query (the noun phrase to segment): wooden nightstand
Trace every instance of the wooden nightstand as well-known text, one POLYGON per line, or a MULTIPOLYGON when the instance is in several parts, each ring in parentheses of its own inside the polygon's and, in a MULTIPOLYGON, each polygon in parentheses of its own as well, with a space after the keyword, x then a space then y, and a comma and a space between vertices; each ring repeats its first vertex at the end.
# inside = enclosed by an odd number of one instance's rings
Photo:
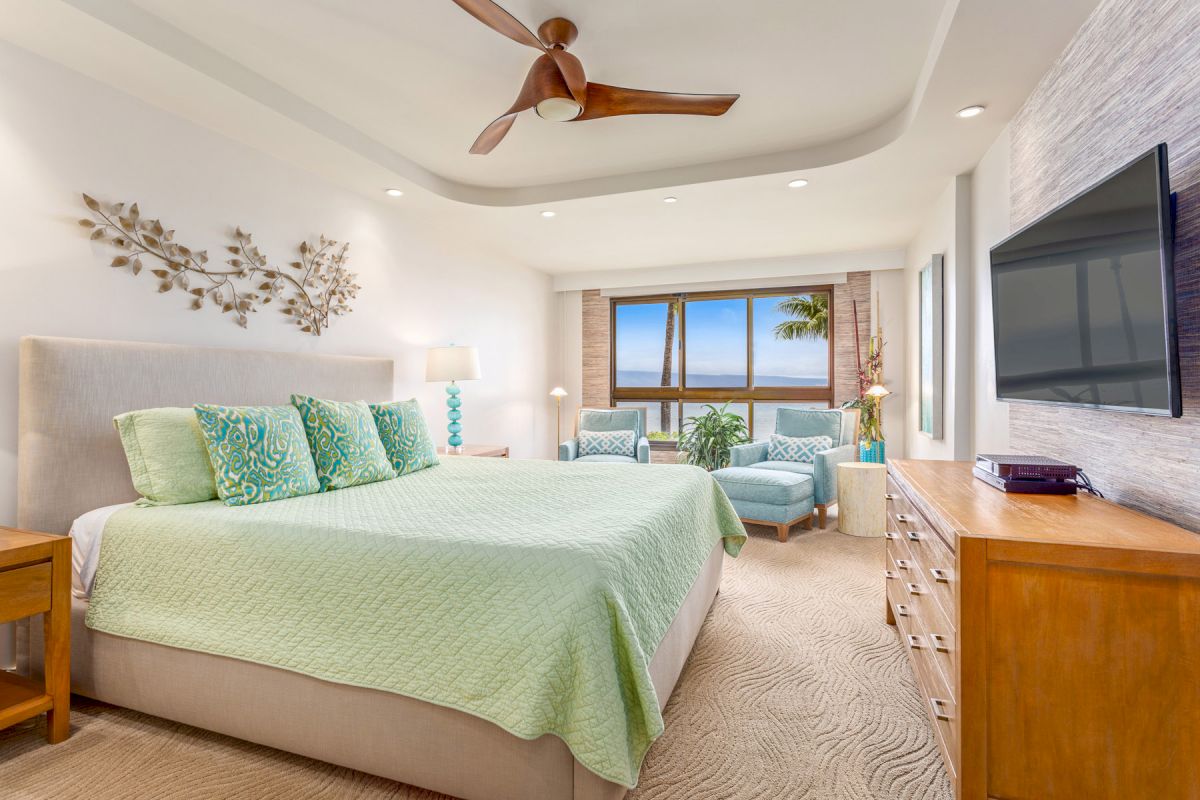
POLYGON ((0 670, 0 728, 4 728, 42 713, 47 713, 47 738, 51 745, 66 740, 69 735, 70 687, 71 538, 0 527, 0 624, 42 613, 45 627, 44 683, 35 682, 0 670))
POLYGON ((485 445, 465 444, 463 448, 462 452, 448 452, 445 447, 438 448, 436 453, 440 456, 463 456, 486 457, 509 458, 509 447, 497 445, 485 445))

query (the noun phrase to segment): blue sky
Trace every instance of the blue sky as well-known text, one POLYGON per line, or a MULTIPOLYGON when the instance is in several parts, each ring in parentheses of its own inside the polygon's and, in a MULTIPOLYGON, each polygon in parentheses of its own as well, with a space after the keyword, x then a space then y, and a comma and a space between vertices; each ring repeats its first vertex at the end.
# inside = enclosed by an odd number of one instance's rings
MULTIPOLYGON (((738 299, 688 302, 688 373, 719 374, 745 374, 745 301, 738 299)), ((797 377, 826 377, 829 345, 824 341, 785 342, 774 339, 773 328, 787 317, 774 310, 781 297, 754 299, 755 374, 797 377)), ((666 319, 666 303, 618 305, 616 346, 618 370, 661 371, 666 319)))

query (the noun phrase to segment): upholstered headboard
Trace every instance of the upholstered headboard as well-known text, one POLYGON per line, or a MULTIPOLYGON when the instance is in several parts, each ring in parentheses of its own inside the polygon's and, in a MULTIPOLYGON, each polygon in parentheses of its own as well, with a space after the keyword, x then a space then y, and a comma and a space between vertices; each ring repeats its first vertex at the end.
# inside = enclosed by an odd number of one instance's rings
POLYGON ((66 534, 74 518, 89 510, 136 498, 125 457, 112 422, 113 416, 129 410, 169 406, 187 407, 199 402, 226 404, 286 404, 293 392, 333 399, 383 401, 393 399, 393 363, 390 359, 319 355, 45 337, 23 337, 20 344, 18 471, 18 525, 27 529, 66 534))

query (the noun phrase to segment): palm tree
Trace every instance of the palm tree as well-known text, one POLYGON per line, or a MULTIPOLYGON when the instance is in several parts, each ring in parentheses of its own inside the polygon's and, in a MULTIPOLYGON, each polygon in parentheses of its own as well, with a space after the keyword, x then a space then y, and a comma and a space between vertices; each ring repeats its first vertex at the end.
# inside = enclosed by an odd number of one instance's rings
MULTIPOLYGON (((677 310, 677 304, 674 300, 667 303, 667 311, 665 331, 665 340, 662 371, 661 376, 661 386, 666 387, 670 386, 672 377, 673 345, 677 310)), ((671 431, 670 418, 671 402, 662 402, 660 406, 660 430, 664 433, 669 435, 671 431)))
POLYGON ((802 340, 806 339, 827 340, 829 335, 829 298, 827 294, 815 294, 788 297, 780 301, 776 307, 777 311, 795 318, 779 323, 774 330, 775 338, 782 340, 802 340))

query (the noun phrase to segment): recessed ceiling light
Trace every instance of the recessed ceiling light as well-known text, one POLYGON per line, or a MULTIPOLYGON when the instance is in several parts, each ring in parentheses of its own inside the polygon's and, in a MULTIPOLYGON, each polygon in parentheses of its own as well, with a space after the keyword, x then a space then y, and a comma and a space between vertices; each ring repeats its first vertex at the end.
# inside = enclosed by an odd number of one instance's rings
POLYGON ((809 181, 807 179, 799 178, 791 181, 787 184, 789 188, 802 188, 808 185, 809 181))
POLYGON ((961 109, 956 112, 956 116, 963 119, 966 119, 978 116, 984 112, 986 106, 980 105, 973 105, 961 109))
POLYGON ((541 216, 545 218, 551 218, 556 216, 556 211, 546 210, 541 212, 541 216))
POLYGON ((664 203, 672 204, 678 202, 678 198, 673 196, 669 196, 662 199, 664 203))
POLYGON ((393 188, 389 188, 384 192, 389 196, 394 197, 398 197, 403 196, 404 192, 401 190, 393 188))

